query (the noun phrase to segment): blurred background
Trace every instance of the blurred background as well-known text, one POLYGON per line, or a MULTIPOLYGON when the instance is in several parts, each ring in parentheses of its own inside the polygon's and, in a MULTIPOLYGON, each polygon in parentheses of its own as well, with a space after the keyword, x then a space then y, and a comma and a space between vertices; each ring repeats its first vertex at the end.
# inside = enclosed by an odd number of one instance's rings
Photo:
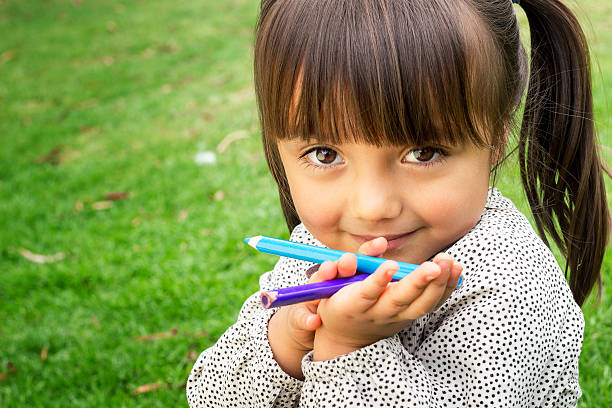
MULTIPOLYGON (((261 234, 288 238, 276 191, 263 156, 252 82, 253 29, 259 5, 257 0, 194 1, 132 0, 64 0, 36 1, 0 0, 0 407, 186 406, 185 382, 198 353, 212 344, 234 320, 244 299, 258 289, 258 276, 272 267, 276 257, 257 253, 242 242, 243 237, 261 234)), ((583 391, 582 407, 609 407, 612 400, 612 254, 609 248, 603 265, 604 285, 600 304, 592 296, 583 309, 587 324, 580 366, 583 391)), ((612 155, 612 112, 608 90, 612 89, 612 3, 602 0, 571 2, 591 41, 596 115, 603 155, 609 166, 612 155)), ((512 158, 498 181, 499 188, 528 213, 512 158)))

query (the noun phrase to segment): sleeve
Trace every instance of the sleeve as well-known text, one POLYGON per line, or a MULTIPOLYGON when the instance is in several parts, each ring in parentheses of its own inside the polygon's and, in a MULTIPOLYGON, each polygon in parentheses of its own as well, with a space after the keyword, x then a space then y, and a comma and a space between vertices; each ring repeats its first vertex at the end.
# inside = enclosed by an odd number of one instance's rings
POLYGON ((267 337, 267 324, 274 311, 260 308, 258 292, 249 297, 242 308, 237 322, 228 329, 215 344, 200 355, 192 370, 187 383, 187 397, 190 407, 295 407, 299 398, 302 382, 286 374, 275 361, 267 337))
MULTIPOLYGON (((236 323, 230 327, 226 331, 213 346, 201 353, 190 374, 186 387, 187 397, 190 407, 298 407, 303 382, 285 373, 275 360, 267 336, 268 322, 278 308, 268 309, 261 307, 259 293, 255 293, 249 297, 242 307, 236 323)), ((268 290, 307 283, 306 272, 315 264, 308 262, 281 257, 272 271, 263 274, 259 280, 260 290, 268 290)), ((291 240, 319 246, 323 246, 300 223, 291 234, 291 240)))

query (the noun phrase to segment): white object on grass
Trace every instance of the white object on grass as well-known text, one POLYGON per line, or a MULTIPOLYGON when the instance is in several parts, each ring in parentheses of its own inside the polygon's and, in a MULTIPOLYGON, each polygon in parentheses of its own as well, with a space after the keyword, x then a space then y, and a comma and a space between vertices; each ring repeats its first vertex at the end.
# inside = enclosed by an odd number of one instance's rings
POLYGON ((195 163, 199 165, 211 165, 216 163, 216 155, 214 152, 210 151, 201 151, 196 154, 194 158, 195 163))

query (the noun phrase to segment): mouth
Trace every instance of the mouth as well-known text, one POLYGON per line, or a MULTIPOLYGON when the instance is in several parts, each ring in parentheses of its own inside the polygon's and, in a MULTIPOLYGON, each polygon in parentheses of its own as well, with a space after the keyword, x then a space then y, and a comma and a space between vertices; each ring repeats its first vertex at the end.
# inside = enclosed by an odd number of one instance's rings
POLYGON ((387 252, 394 250, 402 246, 407 239, 415 232, 411 231, 412 232, 401 234, 391 234, 369 235, 363 235, 349 234, 358 242, 359 246, 366 242, 374 239, 380 237, 384 237, 387 241, 388 245, 387 252))

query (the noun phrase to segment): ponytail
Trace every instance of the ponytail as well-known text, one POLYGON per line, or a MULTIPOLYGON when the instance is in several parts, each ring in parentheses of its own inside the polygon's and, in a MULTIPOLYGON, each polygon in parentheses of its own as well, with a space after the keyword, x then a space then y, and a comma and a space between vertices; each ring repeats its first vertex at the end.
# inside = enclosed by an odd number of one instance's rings
POLYGON ((567 260, 565 271, 576 302, 581 306, 596 283, 598 286, 598 297, 601 290, 600 271, 610 228, 610 220, 602 171, 603 165, 598 155, 593 116, 590 71, 590 59, 586 39, 574 14, 560 0, 521 0, 520 4, 528 18, 531 34, 531 65, 527 96, 519 143, 519 160, 522 180, 539 234, 547 245, 549 235, 567 260))

